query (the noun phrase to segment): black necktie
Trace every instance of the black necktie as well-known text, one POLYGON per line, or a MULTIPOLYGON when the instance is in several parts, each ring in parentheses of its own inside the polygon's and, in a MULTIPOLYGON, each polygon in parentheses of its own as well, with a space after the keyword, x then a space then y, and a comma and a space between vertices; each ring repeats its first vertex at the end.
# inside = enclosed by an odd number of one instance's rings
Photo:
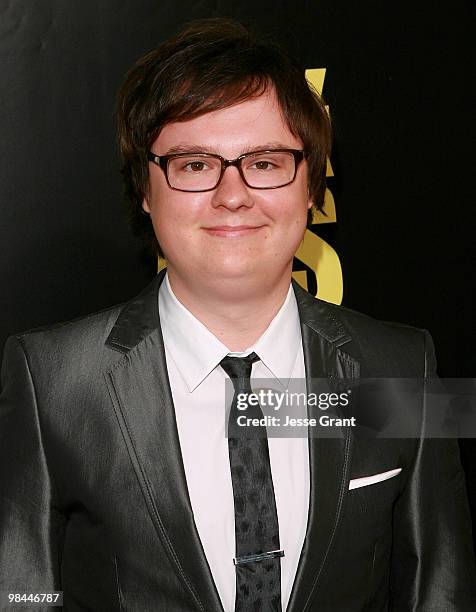
POLYGON ((234 388, 234 395, 228 423, 228 445, 235 508, 236 586, 235 612, 281 612, 281 588, 280 557, 285 554, 280 549, 278 520, 270 464, 267 438, 265 426, 253 427, 253 438, 239 436, 239 428, 236 423, 237 416, 262 419, 263 415, 260 407, 250 407, 242 412, 237 409, 238 394, 251 393, 250 378, 252 363, 260 359, 254 352, 244 358, 226 357, 222 360, 220 365, 232 380, 234 388))

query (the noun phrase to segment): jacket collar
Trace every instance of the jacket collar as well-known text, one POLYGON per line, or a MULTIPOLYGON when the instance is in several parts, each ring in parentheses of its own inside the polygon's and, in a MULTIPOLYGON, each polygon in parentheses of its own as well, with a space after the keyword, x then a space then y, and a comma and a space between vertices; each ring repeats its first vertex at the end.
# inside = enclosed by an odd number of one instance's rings
POLYGON ((106 345, 120 352, 127 353, 155 330, 159 327, 158 298, 158 290, 165 275, 165 268, 156 276, 150 284, 146 286, 142 292, 124 305, 106 341, 106 345))
POLYGON ((348 342, 352 339, 350 335, 341 322, 334 313, 334 308, 327 303, 312 296, 300 286, 294 279, 292 282, 296 297, 301 321, 301 325, 306 325, 316 332, 326 340, 336 346, 340 346, 348 342))
MULTIPOLYGON (((160 325, 158 309, 158 291, 167 271, 163 269, 143 291, 124 305, 106 341, 106 345, 123 353, 127 353, 160 325)), ((350 341, 352 338, 334 312, 332 306, 312 296, 293 280, 292 285, 295 293, 302 325, 308 326, 326 340, 336 346, 340 346, 350 341)))

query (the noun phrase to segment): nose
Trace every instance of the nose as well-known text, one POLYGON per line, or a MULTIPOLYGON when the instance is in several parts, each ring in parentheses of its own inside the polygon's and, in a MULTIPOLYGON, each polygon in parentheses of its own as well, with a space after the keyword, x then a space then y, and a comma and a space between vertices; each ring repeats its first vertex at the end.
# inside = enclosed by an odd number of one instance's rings
POLYGON ((215 207, 223 206, 232 210, 237 209, 243 206, 248 207, 253 206, 253 196, 250 190, 243 181, 240 175, 238 168, 234 166, 228 166, 225 170, 220 183, 213 193, 212 204, 215 207))

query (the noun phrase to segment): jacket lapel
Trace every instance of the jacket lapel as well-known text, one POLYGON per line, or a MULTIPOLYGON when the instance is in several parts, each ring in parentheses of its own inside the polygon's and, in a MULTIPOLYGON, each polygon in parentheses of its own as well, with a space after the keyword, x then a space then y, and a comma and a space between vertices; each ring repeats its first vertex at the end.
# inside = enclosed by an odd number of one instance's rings
MULTIPOLYGON (((106 342, 110 348, 123 353, 122 357, 105 375, 114 408, 156 532, 168 553, 172 564, 197 607, 204 612, 224 612, 195 526, 183 466, 173 404, 168 377, 158 311, 158 289, 164 275, 164 270, 137 298, 124 306, 106 342)), ((309 438, 310 486, 310 502, 307 529, 287 612, 306 612, 314 597, 338 527, 343 500, 348 489, 352 441, 349 427, 340 438, 309 438)), ((313 379, 356 379, 359 375, 359 362, 341 347, 352 341, 335 315, 332 307, 315 299, 293 282, 299 310, 308 393, 319 393, 313 379)), ((309 406, 309 417, 319 418, 318 408, 309 406)))
MULTIPOLYGON (((287 608, 288 612, 303 612, 308 609, 317 591, 319 580, 328 557, 339 522, 342 505, 349 485, 352 439, 350 428, 344 428, 341 437, 323 438, 309 437, 310 487, 310 501, 307 530, 289 603, 287 608)), ((352 340, 334 314, 332 307, 323 302, 316 300, 294 283, 294 287, 301 321, 301 328, 308 393, 319 393, 315 379, 356 379, 359 375, 359 363, 341 347, 352 340)), ((318 418, 322 414, 318 407, 308 406, 309 418, 318 418)))
POLYGON ((165 274, 161 273, 145 291, 123 309, 105 344, 125 354, 106 374, 106 380, 119 424, 138 478, 148 510, 156 531, 179 577, 198 609, 204 612, 218 612, 223 610, 195 525, 187 487, 166 364, 164 348, 158 313, 158 288, 165 274))

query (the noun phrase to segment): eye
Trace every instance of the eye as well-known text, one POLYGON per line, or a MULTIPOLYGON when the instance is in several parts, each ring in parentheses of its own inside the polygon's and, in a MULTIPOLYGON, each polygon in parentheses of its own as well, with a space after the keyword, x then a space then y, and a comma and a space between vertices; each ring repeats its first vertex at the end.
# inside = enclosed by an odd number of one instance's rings
POLYGON ((287 156, 281 152, 268 152, 266 153, 250 154, 249 158, 247 159, 246 168, 249 171, 262 173, 269 172, 281 169, 286 164, 288 160, 287 156))
POLYGON ((190 172, 200 172, 204 171, 208 167, 206 163, 203 161, 191 161, 184 163, 182 167, 182 170, 190 172))
POLYGON ((252 169, 260 170, 264 171, 268 170, 272 170, 277 167, 276 166, 275 164, 270 161, 266 160, 258 160, 251 164, 250 167, 252 169))

